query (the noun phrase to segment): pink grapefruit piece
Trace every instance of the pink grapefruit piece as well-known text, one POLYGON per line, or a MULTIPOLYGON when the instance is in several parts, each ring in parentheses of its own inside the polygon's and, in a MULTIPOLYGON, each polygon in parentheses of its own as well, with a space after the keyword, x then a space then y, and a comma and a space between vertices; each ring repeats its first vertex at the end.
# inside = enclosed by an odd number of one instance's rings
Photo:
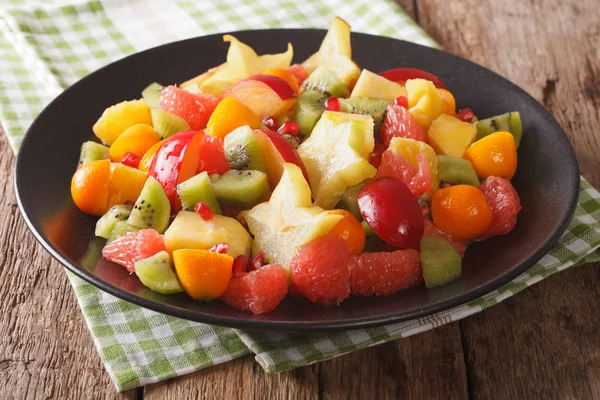
POLYGON ((163 236, 153 229, 145 229, 138 232, 130 232, 116 239, 112 242, 107 244, 102 250, 102 254, 104 258, 110 261, 123 266, 130 272, 134 272, 134 268, 135 262, 150 257, 159 252, 165 250, 165 246, 163 236))
POLYGON ((492 222, 489 228, 483 235, 482 239, 488 238, 494 236, 507 234, 513 229, 517 222, 517 216, 521 209, 520 199, 518 194, 510 182, 504 178, 489 176, 480 187, 492 211, 492 222))
POLYGON ((296 291, 312 302, 316 302, 326 306, 339 304, 350 295, 350 272, 348 267, 349 251, 347 244, 342 238, 325 234, 299 247, 296 251, 296 255, 292 260, 290 266, 290 275, 296 291))
POLYGON ((249 311, 255 314, 260 314, 267 313, 275 309, 282 299, 287 295, 289 283, 287 273, 281 265, 275 264, 270 264, 249 273, 242 272, 235 278, 231 280, 225 292, 220 299, 230 306, 240 310, 249 311))
POLYGON ((376 295, 381 296, 390 295, 396 292, 416 285, 423 282, 423 278, 420 255, 416 250, 410 249, 405 250, 399 250, 392 252, 386 252, 364 253, 360 255, 350 257, 349 266, 351 273, 352 294, 359 295, 376 295))
POLYGON ((418 123, 414 117, 410 113, 407 108, 400 105, 392 104, 387 107, 387 108, 384 120, 380 129, 380 135, 385 146, 387 147, 393 137, 397 137, 408 138, 424 142, 427 142, 427 135, 425 131, 418 123))
POLYGON ((399 179, 408 186, 411 191, 417 198, 425 194, 431 192, 432 188, 431 181, 431 174, 428 162, 423 154, 417 155, 418 168, 406 160, 402 154, 393 152, 391 150, 387 150, 382 154, 381 163, 378 169, 377 177, 393 177, 399 179))
POLYGON ((172 85, 163 89, 157 107, 163 110, 176 115, 186 120, 192 130, 200 130, 206 127, 208 121, 212 113, 218 104, 218 100, 215 96, 208 94, 195 94, 172 85))

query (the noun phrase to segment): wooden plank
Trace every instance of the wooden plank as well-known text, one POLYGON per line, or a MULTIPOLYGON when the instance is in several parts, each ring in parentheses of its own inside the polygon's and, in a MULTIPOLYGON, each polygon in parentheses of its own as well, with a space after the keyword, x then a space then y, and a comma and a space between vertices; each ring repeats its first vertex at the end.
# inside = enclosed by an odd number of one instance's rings
MULTIPOLYGON (((440 0, 418 0, 418 9, 421 23, 430 34, 449 51, 477 62, 507 77, 525 89, 552 112, 564 128, 574 146, 583 175, 595 185, 600 185, 600 137, 596 128, 600 122, 600 54, 596 46, 600 41, 600 13, 594 1, 534 0, 530 2, 508 2, 465 0, 457 3, 440 0)), ((596 264, 560 273, 486 311, 461 321, 468 370, 469 392, 473 398, 600 398, 600 343, 598 333, 600 327, 599 298, 600 266, 596 264)))
POLYGON ((0 207, 3 211, 0 215, 0 313, 0 393, 2 398, 34 399, 45 398, 75 398, 136 399, 136 390, 119 395, 101 363, 76 301, 73 291, 62 268, 36 241, 25 225, 16 204, 12 177, 14 158, 4 134, 0 129, 0 207))

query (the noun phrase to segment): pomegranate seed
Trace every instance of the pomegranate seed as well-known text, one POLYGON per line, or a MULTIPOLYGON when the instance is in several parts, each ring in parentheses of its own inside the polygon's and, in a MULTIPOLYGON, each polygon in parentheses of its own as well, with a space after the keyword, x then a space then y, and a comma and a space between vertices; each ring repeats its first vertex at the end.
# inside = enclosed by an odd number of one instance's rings
POLYGON ((475 117, 475 115, 473 111, 469 108, 465 108, 463 109, 462 109, 457 113, 456 118, 460 119, 461 121, 471 123, 475 117))
POLYGON ((248 272, 251 272, 260 268, 265 265, 265 253, 262 251, 255 256, 249 259, 248 266, 248 272))
POLYGON ((137 168, 138 168, 139 164, 141 160, 141 157, 133 153, 129 152, 127 152, 120 161, 121 163, 130 167, 137 168))
POLYGON ((342 108, 338 98, 336 97, 330 97, 324 103, 326 110, 330 111, 341 112, 342 108))
POLYGON ((282 135, 287 134, 294 136, 298 135, 300 133, 300 129, 299 125, 296 121, 290 120, 287 121, 281 125, 281 127, 276 131, 282 135))
POLYGON ((213 219, 214 215, 214 214, 211 208, 208 204, 202 202, 198 202, 195 207, 194 210, 200 215, 202 219, 207 221, 213 219))
POLYGON ((238 255, 234 260, 232 270, 233 276, 234 278, 238 276, 247 271, 249 258, 247 256, 243 255, 238 255))
POLYGON ((278 127, 277 121, 272 117, 270 116, 266 116, 262 121, 262 122, 268 129, 276 131, 278 127))
POLYGON ((408 108, 408 100, 406 96, 400 96, 395 99, 394 99, 393 103, 394 105, 398 105, 403 107, 408 108))
POLYGON ((209 247, 209 251, 214 252, 221 254, 226 254, 229 250, 229 244, 225 242, 221 242, 214 245, 210 248, 209 247))

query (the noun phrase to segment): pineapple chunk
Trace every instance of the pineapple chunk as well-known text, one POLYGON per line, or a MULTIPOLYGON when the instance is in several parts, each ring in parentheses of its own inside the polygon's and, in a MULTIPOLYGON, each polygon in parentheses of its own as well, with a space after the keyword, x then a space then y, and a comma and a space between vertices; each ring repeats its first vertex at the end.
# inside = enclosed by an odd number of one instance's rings
POLYGON ((283 53, 273 54, 269 54, 258 56, 256 52, 249 46, 241 42, 231 35, 224 35, 223 40, 231 43, 227 55, 227 62, 221 66, 217 67, 214 72, 198 84, 202 92, 219 95, 229 86, 241 80, 260 73, 272 68, 280 68, 285 69, 289 68, 293 57, 293 50, 292 46, 289 42, 287 51, 283 53))
POLYGON ((350 25, 339 17, 335 17, 318 51, 301 64, 308 76, 318 67, 322 65, 333 71, 340 80, 348 87, 351 81, 359 77, 360 73, 360 69, 351 59, 350 25))
POLYGON ((218 243, 225 242, 231 245, 227 254, 235 258, 239 255, 250 255, 252 244, 252 239, 244 227, 236 220, 232 218, 219 215, 215 215, 211 220, 203 220, 196 212, 188 211, 180 211, 165 233, 164 237, 166 249, 170 253, 178 249, 198 249, 207 250, 214 245, 218 243))
POLYGON ((373 118, 369 115, 351 114, 327 111, 322 114, 308 139, 299 146, 298 152, 305 165, 312 187, 315 204, 326 209, 331 209, 337 204, 347 187, 355 185, 368 178, 374 177, 377 171, 367 160, 368 155, 374 150, 374 125, 373 118))
POLYGON ((428 131, 428 142, 438 154, 452 156, 462 158, 468 147, 475 141, 477 133, 477 129, 475 125, 462 121, 452 116, 442 114, 433 121, 428 131))
POLYGON ((406 87, 408 95, 409 111, 423 129, 428 130, 431 124, 442 112, 442 101, 440 93, 430 80, 419 79, 411 79, 406 82, 406 87))
POLYGON ((112 106, 106 109, 92 128, 95 135, 106 145, 110 145, 128 128, 137 124, 143 124, 152 125, 152 119, 150 110, 147 104, 144 100, 134 100, 130 101, 125 101, 112 106))
POLYGON ((370 71, 364 69, 360 75, 352 92, 350 97, 361 97, 382 99, 393 100, 400 96, 407 96, 407 91, 405 87, 395 82, 393 82, 370 71))
POLYGON ((432 187, 433 191, 437 190, 439 188, 438 165, 438 161, 437 156, 433 148, 424 142, 418 141, 411 139, 398 137, 394 137, 390 142, 388 149, 395 153, 401 154, 409 162, 418 168, 418 162, 417 157, 420 153, 424 155, 428 163, 430 170, 432 187))
POLYGON ((326 234, 341 219, 342 215, 329 213, 317 206, 312 206, 310 188, 303 176, 301 169, 295 164, 285 163, 283 174, 269 201, 259 204, 250 210, 241 213, 239 217, 246 221, 250 231, 254 236, 253 254, 264 251, 268 262, 280 264, 287 269, 297 247, 319 236, 326 234))

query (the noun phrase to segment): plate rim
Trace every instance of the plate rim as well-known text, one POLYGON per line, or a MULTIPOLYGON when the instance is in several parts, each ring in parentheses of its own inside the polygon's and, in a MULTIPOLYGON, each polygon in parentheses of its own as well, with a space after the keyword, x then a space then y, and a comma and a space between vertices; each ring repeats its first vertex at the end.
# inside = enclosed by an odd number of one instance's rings
POLYGON ((159 313, 197 322, 220 326, 253 330, 271 331, 310 332, 336 331, 374 327, 426 317, 472 301, 499 288, 523 273, 543 257, 560 238, 567 229, 577 207, 580 187, 580 174, 574 149, 564 130, 551 113, 527 92, 506 78, 485 67, 464 58, 437 48, 426 46, 400 39, 352 31, 352 36, 365 36, 380 40, 400 41, 405 45, 423 48, 427 51, 438 52, 485 70, 517 89, 540 106, 540 110, 552 125, 553 123, 562 134, 562 139, 568 144, 570 164, 574 166, 571 172, 573 184, 568 190, 572 193, 569 208, 553 233, 549 235, 530 257, 510 271, 483 285, 454 297, 408 312, 392 313, 381 316, 356 318, 339 321, 271 321, 259 319, 242 319, 188 310, 171 305, 156 302, 121 289, 99 278, 65 257, 59 249, 54 246, 30 218, 23 203, 19 189, 20 181, 19 174, 20 166, 23 162, 22 151, 32 139, 30 132, 36 129, 36 124, 54 103, 59 102, 72 88, 83 84, 100 72, 121 63, 126 63, 130 58, 165 47, 205 38, 221 37, 225 34, 235 34, 252 32, 277 31, 297 32, 316 31, 324 34, 328 30, 313 28, 242 29, 241 30, 204 35, 167 43, 125 56, 94 71, 67 88, 51 101, 34 120, 24 135, 17 153, 13 175, 13 185, 18 206, 28 228, 33 234, 35 238, 50 255, 75 275, 93 286, 118 298, 159 313))

